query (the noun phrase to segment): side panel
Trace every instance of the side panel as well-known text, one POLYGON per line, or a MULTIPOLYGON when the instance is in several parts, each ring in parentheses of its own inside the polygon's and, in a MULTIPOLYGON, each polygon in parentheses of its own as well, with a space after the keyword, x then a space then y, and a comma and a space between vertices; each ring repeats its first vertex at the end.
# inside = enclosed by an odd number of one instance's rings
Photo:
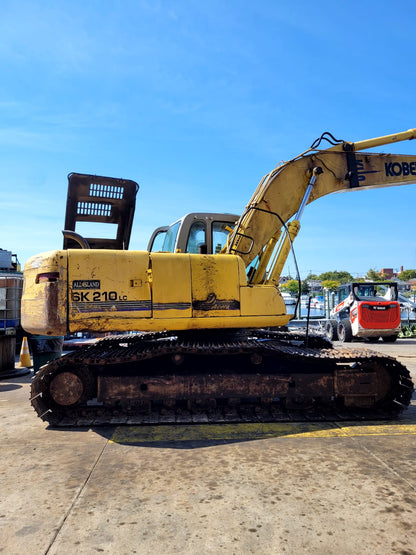
POLYGON ((44 335, 64 335, 69 332, 82 331, 98 332, 149 331, 277 326, 286 324, 289 318, 285 313, 283 302, 276 288, 263 286, 247 287, 244 267, 239 256, 221 255, 195 255, 112 250, 75 249, 64 251, 54 251, 40 255, 29 260, 25 268, 25 286, 22 303, 23 326, 28 332, 44 335))
POLYGON ((148 270, 149 266, 149 252, 110 250, 81 250, 75 249, 68 251, 68 275, 69 327, 70 331, 86 330, 97 331, 117 330, 122 331, 140 329, 138 319, 150 318, 152 314, 151 299, 151 293, 148 270))
POLYGON ((196 255, 190 256, 191 266, 192 290, 192 317, 199 318, 225 316, 231 316, 235 317, 240 315, 240 283, 238 257, 226 255, 196 255))
MULTIPOLYGON (((260 315, 269 316, 286 316, 286 310, 284 302, 278 290, 273 286, 257 285, 259 286, 251 286, 241 287, 240 291, 241 299, 241 316, 256 316, 260 315)), ((280 325, 286 324, 289 319, 289 315, 286 322, 280 325)))
POLYGON ((60 336, 67 334, 67 319, 66 315, 67 297, 66 279, 67 275, 67 251, 49 251, 30 258, 25 265, 24 274, 24 283, 21 307, 21 321, 23 329, 31 334, 60 336))
POLYGON ((150 255, 152 274, 152 285, 153 317, 157 319, 164 318, 192 318, 191 282, 190 260, 189 255, 183 254, 159 253, 151 253, 150 255))

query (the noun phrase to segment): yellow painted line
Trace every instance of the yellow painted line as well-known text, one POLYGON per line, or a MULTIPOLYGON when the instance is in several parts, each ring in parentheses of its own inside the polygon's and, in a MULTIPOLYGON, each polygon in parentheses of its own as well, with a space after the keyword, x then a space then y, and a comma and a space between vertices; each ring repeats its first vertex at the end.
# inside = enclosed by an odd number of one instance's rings
POLYGON ((341 426, 346 435, 354 437, 359 436, 381 436, 404 435, 416 435, 416 424, 394 424, 390 423, 378 423, 374 425, 362 425, 360 424, 348 426, 341 426))
POLYGON ((277 437, 332 437, 347 436, 344 432, 333 423, 249 423, 245 424, 223 424, 181 425, 143 426, 117 427, 110 441, 117 443, 133 443, 195 441, 236 441, 262 439, 277 437))
POLYGON ((164 443, 198 441, 246 441, 273 438, 323 438, 373 436, 416 435, 416 424, 405 424, 379 423, 363 425, 356 423, 289 423, 255 423, 239 424, 163 425, 121 426, 116 428, 109 442, 124 444, 164 443))

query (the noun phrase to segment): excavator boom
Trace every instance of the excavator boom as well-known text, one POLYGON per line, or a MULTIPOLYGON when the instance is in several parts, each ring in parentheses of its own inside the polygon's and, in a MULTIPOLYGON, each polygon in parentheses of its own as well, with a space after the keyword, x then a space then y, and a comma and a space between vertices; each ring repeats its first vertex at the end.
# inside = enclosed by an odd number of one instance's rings
POLYGON ((333 193, 411 184, 416 182, 416 155, 402 155, 365 153, 365 149, 416 138, 416 128, 405 132, 354 143, 342 142, 324 150, 318 148, 326 134, 322 136, 318 144, 290 161, 283 163, 264 176, 246 207, 236 227, 228 248, 228 252, 238 253, 247 267, 256 257, 261 255, 270 238, 274 237, 280 228, 290 220, 298 211, 315 167, 319 169, 319 174, 312 188, 307 203, 312 202, 323 196, 333 193))

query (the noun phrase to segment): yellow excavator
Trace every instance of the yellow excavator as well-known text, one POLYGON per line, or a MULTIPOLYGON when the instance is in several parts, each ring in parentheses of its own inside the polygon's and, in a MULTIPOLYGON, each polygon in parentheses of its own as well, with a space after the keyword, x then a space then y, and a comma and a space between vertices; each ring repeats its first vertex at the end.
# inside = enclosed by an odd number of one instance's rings
MULTIPOLYGON (((38 415, 52 425, 85 425, 123 423, 317 420, 394 417, 412 401, 413 385, 408 370, 395 359, 368 351, 335 348, 323 337, 309 333, 289 332, 286 327, 290 319, 278 287, 280 275, 300 226, 300 220, 306 204, 330 193, 416 183, 416 156, 366 152, 375 147, 416 138, 416 128, 404 132, 354 143, 337 140, 326 132, 300 155, 279 165, 262 179, 242 214, 229 234, 223 249, 216 254, 181 252, 128 251, 122 240, 110 248, 90 248, 88 241, 74 233, 66 236, 67 248, 40 254, 29 259, 25 266, 22 305, 22 326, 32 334, 59 336, 77 332, 108 332, 108 336, 92 345, 70 353, 43 366, 32 381, 31 401, 38 415)), ((84 185, 100 201, 100 179, 88 176, 84 185)), ((122 186, 107 184, 114 196, 123 201, 122 186)), ((102 201, 98 210, 104 214, 109 207, 102 201)))

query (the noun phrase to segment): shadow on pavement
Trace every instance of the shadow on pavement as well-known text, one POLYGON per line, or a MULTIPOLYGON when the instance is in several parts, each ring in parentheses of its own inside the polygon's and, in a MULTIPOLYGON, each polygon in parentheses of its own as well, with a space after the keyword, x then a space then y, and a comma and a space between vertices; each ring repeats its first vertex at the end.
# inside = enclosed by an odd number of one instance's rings
POLYGON ((397 435, 416 435, 416 405, 407 418, 399 418, 395 420, 359 422, 305 422, 216 424, 173 424, 116 426, 111 429, 103 427, 91 427, 94 432, 107 438, 112 443, 132 446, 143 447, 178 449, 187 449, 204 448, 224 444, 282 438, 312 439, 317 438, 348 438, 360 436, 397 435))

